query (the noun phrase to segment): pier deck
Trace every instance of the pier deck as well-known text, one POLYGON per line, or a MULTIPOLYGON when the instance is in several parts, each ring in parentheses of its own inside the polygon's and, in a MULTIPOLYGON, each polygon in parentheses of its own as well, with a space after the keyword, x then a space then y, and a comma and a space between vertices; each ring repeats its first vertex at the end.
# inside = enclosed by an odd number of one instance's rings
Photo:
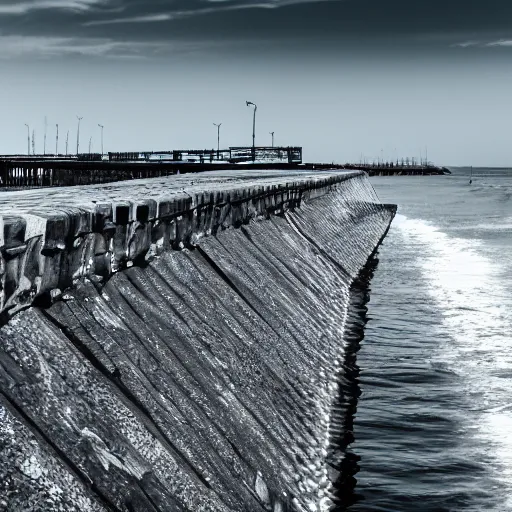
POLYGON ((61 187, 83 185, 89 185, 148 178, 158 178, 173 175, 195 173, 206 171, 238 171, 248 173, 267 170, 310 171, 347 170, 365 170, 370 176, 391 175, 436 175, 449 173, 449 171, 434 166, 376 167, 354 164, 296 163, 268 162, 258 163, 227 163, 223 162, 197 163, 178 161, 88 161, 48 158, 0 158, 0 189, 14 189, 48 187, 61 187))

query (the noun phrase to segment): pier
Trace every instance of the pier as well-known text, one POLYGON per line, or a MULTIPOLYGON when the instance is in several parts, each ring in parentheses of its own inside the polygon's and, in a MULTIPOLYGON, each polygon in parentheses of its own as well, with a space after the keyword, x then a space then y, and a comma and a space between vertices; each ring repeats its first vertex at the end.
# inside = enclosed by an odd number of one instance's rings
POLYGON ((413 165, 377 164, 342 164, 344 165, 333 164, 311 163, 306 165, 318 170, 332 170, 336 169, 355 170, 361 170, 366 172, 370 177, 379 176, 424 176, 445 175, 452 174, 448 168, 435 166, 431 164, 413 165))
POLYGON ((368 164, 303 163, 302 158, 303 151, 301 147, 232 147, 226 150, 183 150, 109 153, 105 155, 90 153, 69 156, 61 155, 0 155, 0 188, 11 189, 89 185, 148 178, 157 178, 166 176, 216 170, 312 170, 316 171, 343 170, 363 170, 370 176, 410 176, 451 174, 448 169, 426 164, 422 165, 368 164))

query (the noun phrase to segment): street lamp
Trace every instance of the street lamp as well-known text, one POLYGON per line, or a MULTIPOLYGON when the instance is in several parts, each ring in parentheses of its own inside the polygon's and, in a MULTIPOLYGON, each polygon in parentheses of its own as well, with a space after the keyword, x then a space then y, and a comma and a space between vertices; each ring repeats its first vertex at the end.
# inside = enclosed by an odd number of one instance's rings
POLYGON ((56 124, 56 150, 55 154, 58 155, 58 147, 59 131, 59 126, 60 125, 56 124))
POLYGON ((76 153, 78 156, 79 152, 79 148, 80 130, 80 123, 83 118, 84 117, 81 117, 77 116, 78 121, 77 138, 77 146, 76 153))
POLYGON ((92 138, 92 137, 91 135, 89 142, 89 154, 91 154, 92 138))
POLYGON ((221 159, 220 158, 220 128, 222 124, 222 123, 217 124, 215 123, 212 124, 217 127, 218 140, 217 153, 217 160, 221 159))
POLYGON ((274 134, 275 132, 273 131, 268 133, 271 134, 272 138, 272 147, 274 147, 274 134))
POLYGON ((246 101, 246 106, 252 106, 254 107, 253 118, 253 133, 252 156, 253 162, 255 159, 255 125, 257 106, 254 102, 246 101))
POLYGON ((98 124, 98 128, 99 126, 101 130, 101 151, 102 157, 104 153, 103 138, 103 132, 104 126, 100 124, 98 124))
POLYGON ((46 155, 46 148, 47 130, 47 118, 45 115, 44 122, 45 126, 44 135, 44 147, 43 154, 46 155))
POLYGON ((28 143, 27 149, 28 153, 26 154, 30 155, 30 130, 29 125, 25 123, 25 125, 27 128, 27 145, 28 143))

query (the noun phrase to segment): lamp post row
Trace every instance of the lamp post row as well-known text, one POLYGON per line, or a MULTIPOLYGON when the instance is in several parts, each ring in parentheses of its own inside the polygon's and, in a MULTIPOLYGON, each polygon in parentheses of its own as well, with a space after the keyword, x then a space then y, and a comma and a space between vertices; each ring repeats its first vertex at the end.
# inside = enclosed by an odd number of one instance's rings
MULTIPOLYGON (((79 153, 80 141, 80 124, 83 117, 77 116, 78 123, 77 132, 77 137, 76 150, 77 154, 79 153)), ((25 123, 27 130, 27 154, 30 155, 31 153, 30 146, 31 142, 30 133, 30 128, 29 124, 25 123)), ((101 130, 101 154, 104 155, 104 140, 103 135, 104 125, 98 124, 101 130)), ((55 154, 58 155, 59 131, 59 124, 56 124, 56 139, 55 154)), ((34 141, 35 137, 35 133, 33 130, 32 141, 32 147, 33 145, 32 153, 35 154, 35 143, 34 141)), ((46 117, 45 119, 45 125, 44 148, 44 154, 46 154, 46 117)), ((66 156, 68 153, 69 129, 66 136, 66 156)), ((89 142, 89 153, 91 150, 92 136, 89 142)))
MULTIPOLYGON (((254 106, 253 115, 252 151, 253 161, 255 158, 255 136, 256 120, 257 104, 246 100, 246 106, 254 106)), ((76 116, 78 121, 77 132, 76 154, 79 155, 80 139, 80 126, 82 118, 84 117, 76 116)), ((220 128, 223 123, 213 123, 213 125, 217 127, 217 160, 220 156, 220 128)), ((104 140, 103 136, 104 130, 104 125, 98 123, 98 126, 101 130, 101 154, 104 155, 104 140)), ((30 127, 26 122, 27 132, 27 154, 30 155, 30 127)), ((58 155, 59 125, 56 124, 56 149, 55 154, 58 155)), ((66 156, 68 153, 68 148, 69 130, 66 137, 66 156)), ((45 147, 44 151, 46 154, 46 117, 45 120, 45 137, 44 141, 45 147)), ((272 147, 274 147, 274 132, 269 132, 272 137, 272 147)), ((92 138, 91 136, 89 143, 89 152, 91 152, 92 138)), ((34 147, 34 140, 33 145, 34 147)))

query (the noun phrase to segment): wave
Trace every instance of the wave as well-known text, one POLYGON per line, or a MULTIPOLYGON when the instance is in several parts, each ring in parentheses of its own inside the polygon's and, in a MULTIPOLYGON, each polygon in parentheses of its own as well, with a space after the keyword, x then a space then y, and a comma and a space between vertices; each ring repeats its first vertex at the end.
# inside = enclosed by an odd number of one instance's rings
POLYGON ((481 231, 508 231, 512 230, 512 218, 506 219, 497 223, 480 223, 472 225, 462 226, 455 226, 450 228, 451 230, 458 231, 472 231, 476 230, 481 231))

